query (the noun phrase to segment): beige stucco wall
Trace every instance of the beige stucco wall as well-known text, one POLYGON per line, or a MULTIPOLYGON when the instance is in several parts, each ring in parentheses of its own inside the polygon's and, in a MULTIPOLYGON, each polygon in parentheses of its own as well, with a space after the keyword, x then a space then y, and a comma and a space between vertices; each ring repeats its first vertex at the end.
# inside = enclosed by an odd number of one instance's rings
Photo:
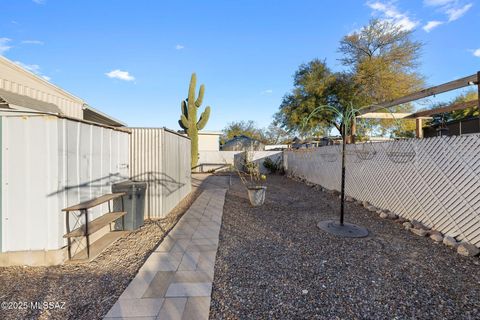
POLYGON ((219 138, 221 134, 220 132, 199 132, 199 151, 218 151, 219 149, 219 138))
POLYGON ((19 94, 28 96, 33 98, 39 100, 55 104, 59 107, 66 116, 82 119, 83 117, 83 112, 82 108, 84 103, 80 98, 74 96, 36 75, 22 68, 13 62, 5 58, 0 56, 0 88, 9 91, 19 94))

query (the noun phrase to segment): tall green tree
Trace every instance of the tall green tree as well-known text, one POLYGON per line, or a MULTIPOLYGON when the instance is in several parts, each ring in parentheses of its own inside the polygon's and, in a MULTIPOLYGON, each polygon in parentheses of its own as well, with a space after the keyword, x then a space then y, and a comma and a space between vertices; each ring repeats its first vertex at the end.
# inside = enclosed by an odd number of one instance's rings
MULTIPOLYGON (((329 105, 341 113, 347 108, 352 107, 357 108, 394 99, 420 89, 423 85, 423 79, 417 71, 422 43, 412 40, 412 32, 404 30, 390 22, 373 19, 368 25, 353 33, 345 36, 340 43, 339 51, 342 55, 341 61, 347 68, 347 72, 334 72, 327 66, 326 62, 316 59, 301 65, 295 74, 293 90, 284 97, 275 118, 280 125, 285 128, 303 135, 310 135, 315 132, 322 133, 333 126, 342 132, 342 123, 336 112, 326 109, 309 118, 308 116, 321 105, 329 105), (306 118, 310 119, 307 124, 303 122, 306 118)), ((384 134, 414 129, 413 124, 383 120, 381 121, 367 121, 363 124, 370 127, 369 132, 375 128, 384 134)), ((393 108, 386 112, 412 111, 413 107, 409 104, 393 108)))
POLYGON ((339 51, 342 55, 340 61, 354 73, 354 80, 364 96, 368 97, 371 103, 378 103, 395 99, 406 94, 421 88, 424 84, 423 77, 418 73, 419 59, 423 43, 412 39, 412 30, 405 30, 391 22, 383 20, 373 19, 366 26, 351 34, 344 36, 340 43, 339 51))
POLYGON ((330 108, 322 110, 318 110, 318 107, 327 105, 335 109, 341 113, 347 108, 353 105, 363 105, 365 101, 364 97, 359 93, 359 89, 353 80, 353 75, 349 73, 333 73, 324 60, 315 59, 306 64, 302 64, 294 75, 294 89, 288 94, 283 99, 278 112, 274 116, 276 122, 284 128, 303 136, 317 136, 326 135, 330 128, 335 128, 342 133, 342 120, 335 111, 330 108), (311 115, 316 110, 318 111, 311 115))
POLYGON ((261 141, 262 143, 265 142, 265 137, 262 129, 252 120, 246 121, 236 121, 228 123, 222 131, 223 133, 221 137, 221 142, 222 144, 236 136, 244 135, 253 139, 261 141))

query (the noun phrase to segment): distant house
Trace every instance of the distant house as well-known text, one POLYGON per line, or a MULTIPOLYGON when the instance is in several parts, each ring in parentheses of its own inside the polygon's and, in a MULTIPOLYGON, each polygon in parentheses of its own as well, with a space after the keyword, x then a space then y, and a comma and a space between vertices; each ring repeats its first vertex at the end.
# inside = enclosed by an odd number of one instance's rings
POLYGON ((201 132, 198 132, 199 139, 198 141, 199 143, 198 147, 199 151, 219 151, 220 149, 220 137, 222 134, 222 132, 212 131, 200 131, 201 132))
MULTIPOLYGON (((220 149, 220 137, 222 134, 222 132, 214 131, 199 131, 198 134, 198 148, 199 152, 206 151, 219 151, 220 149)), ((183 134, 181 135, 188 136, 187 135, 184 130, 179 130, 178 133, 183 134)))
POLYGON ((222 145, 221 150, 224 151, 261 151, 265 150, 264 144, 257 140, 244 135, 239 135, 229 140, 222 145))

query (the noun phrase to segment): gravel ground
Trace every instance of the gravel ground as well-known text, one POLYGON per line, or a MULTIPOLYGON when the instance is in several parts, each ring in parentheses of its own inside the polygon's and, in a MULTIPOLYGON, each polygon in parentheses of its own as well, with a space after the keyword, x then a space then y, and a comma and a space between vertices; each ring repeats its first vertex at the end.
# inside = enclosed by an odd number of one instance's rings
POLYGON ((480 259, 462 257, 441 244, 436 244, 428 238, 414 235, 395 222, 382 219, 353 202, 346 205, 346 221, 367 227, 370 232, 369 237, 361 239, 336 238, 319 230, 316 226, 317 222, 338 216, 339 201, 337 197, 285 177, 273 176, 269 178, 266 203, 261 207, 255 208, 250 206, 245 189, 236 178, 227 195, 224 210, 219 249, 217 256, 210 314, 212 319, 480 319, 480 259))
POLYGON ((131 233, 127 237, 119 239, 93 261, 89 263, 47 267, 0 267, 0 302, 54 302, 64 309, 40 310, 27 309, 23 310, 0 310, 0 319, 101 319, 110 309, 133 278, 146 259, 157 245, 174 225, 200 193, 200 189, 194 187, 194 191, 187 196, 165 219, 146 221, 144 227, 131 233))

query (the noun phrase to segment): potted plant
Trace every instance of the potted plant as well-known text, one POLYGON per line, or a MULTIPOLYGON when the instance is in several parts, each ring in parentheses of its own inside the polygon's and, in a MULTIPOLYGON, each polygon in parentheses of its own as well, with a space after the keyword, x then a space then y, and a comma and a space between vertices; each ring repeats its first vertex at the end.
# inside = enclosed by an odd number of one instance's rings
POLYGON ((246 151, 245 153, 243 167, 243 172, 240 172, 237 167, 237 172, 243 184, 246 186, 250 202, 254 206, 260 206, 264 203, 266 191, 267 188, 265 184, 266 179, 265 175, 260 173, 259 165, 252 160, 253 152, 246 151))

